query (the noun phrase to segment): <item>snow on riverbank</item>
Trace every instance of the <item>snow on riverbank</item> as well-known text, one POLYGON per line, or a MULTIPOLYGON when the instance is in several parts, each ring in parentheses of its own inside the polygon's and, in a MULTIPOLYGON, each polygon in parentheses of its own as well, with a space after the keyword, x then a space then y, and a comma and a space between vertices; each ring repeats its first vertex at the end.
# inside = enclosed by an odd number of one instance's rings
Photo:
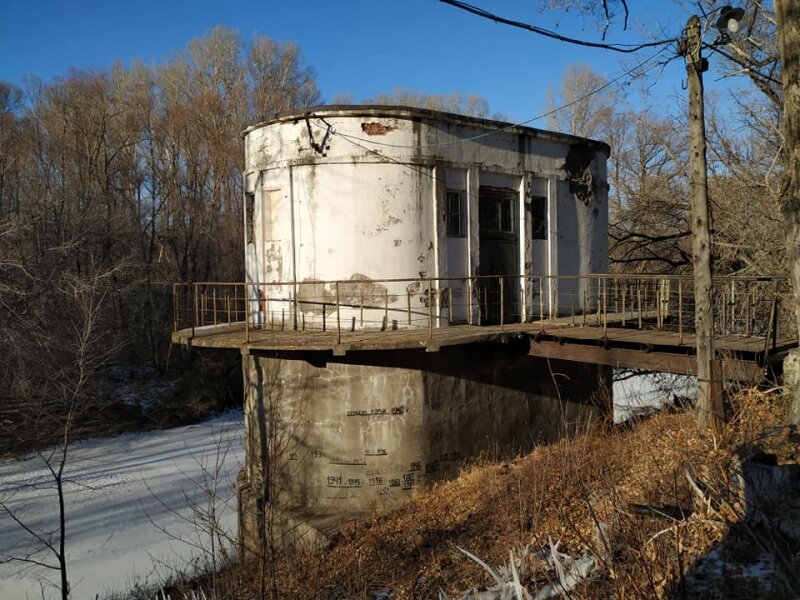
MULTIPOLYGON (((216 478, 216 506, 223 529, 236 536, 236 510, 235 479, 243 461, 243 413, 230 412, 197 425, 86 441, 72 445, 66 469, 67 566, 75 599, 102 597, 105 592, 129 590, 135 583, 156 584, 169 576, 173 569, 185 570, 208 559, 201 548, 209 548, 208 533, 195 524, 195 509, 207 510, 210 504, 205 488, 212 488, 216 478), (212 476, 220 464, 218 477, 212 476)), ((57 497, 52 480, 41 459, 34 455, 18 460, 0 461, 0 500, 37 532, 57 539, 57 497)), ((59 582, 59 573, 42 567, 13 562, 0 565, 0 598, 29 599, 58 596, 58 589, 48 582, 59 582)), ((36 548, 33 539, 4 512, 0 510, 0 560, 24 556, 36 548)), ((31 557, 54 565, 54 556, 45 550, 31 557)))
POLYGON ((690 376, 656 372, 634 374, 626 370, 615 370, 613 386, 614 410, 614 421, 620 423, 638 415, 646 414, 659 409, 665 404, 680 398, 694 398, 696 394, 696 379, 690 376))

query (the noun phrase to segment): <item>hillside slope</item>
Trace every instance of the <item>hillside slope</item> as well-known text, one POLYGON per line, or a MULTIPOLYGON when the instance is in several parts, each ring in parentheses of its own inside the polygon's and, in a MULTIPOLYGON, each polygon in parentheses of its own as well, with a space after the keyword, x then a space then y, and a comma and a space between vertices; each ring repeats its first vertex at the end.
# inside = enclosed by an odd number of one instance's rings
POLYGON ((280 560, 274 573, 255 564, 233 567, 215 579, 225 597, 338 598, 439 598, 441 593, 450 597, 514 598, 509 586, 504 597, 487 569, 458 549, 465 550, 492 566, 498 575, 512 577, 511 570, 496 567, 509 564, 511 551, 522 586, 533 596, 546 593, 548 582, 559 588, 557 569, 543 561, 555 549, 567 576, 570 558, 582 560, 592 573, 570 592, 569 598, 719 597, 723 598, 798 597, 800 590, 795 580, 800 537, 781 530, 781 519, 798 519, 794 514, 752 516, 753 502, 742 495, 741 458, 764 452, 774 453, 766 462, 797 463, 800 438, 793 428, 780 426, 784 408, 779 396, 750 391, 736 396, 732 419, 718 436, 698 430, 690 413, 657 414, 627 430, 598 427, 588 433, 534 450, 531 454, 506 462, 478 464, 466 469, 458 479, 438 485, 397 510, 344 528, 326 553, 301 555, 280 560), (487 596, 467 592, 495 586, 496 592, 487 596))

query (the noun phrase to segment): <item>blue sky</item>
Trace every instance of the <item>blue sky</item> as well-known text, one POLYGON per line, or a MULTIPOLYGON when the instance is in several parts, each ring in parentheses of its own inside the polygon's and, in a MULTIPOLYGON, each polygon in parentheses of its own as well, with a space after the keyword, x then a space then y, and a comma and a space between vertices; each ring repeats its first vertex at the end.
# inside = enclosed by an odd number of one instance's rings
MULTIPOLYGON (((500 112, 514 120, 523 120, 545 109, 547 86, 557 85, 567 65, 580 61, 611 78, 623 71, 619 54, 572 46, 484 20, 434 0, 326 0, 245 2, 237 0, 222 2, 171 0, 126 2, 75 0, 69 2, 4 0, 0 30, 0 78, 19 84, 29 75, 48 80, 66 73, 70 67, 106 69, 117 60, 127 64, 136 58, 152 66, 160 63, 218 24, 234 28, 247 38, 255 34, 298 43, 308 64, 316 69, 321 92, 328 101, 337 94, 350 93, 356 101, 401 87, 432 93, 476 93, 486 97, 493 112, 500 112)), ((627 33, 617 24, 607 33, 607 41, 629 43, 678 34, 689 15, 669 0, 640 0, 631 4, 631 19, 627 33)), ((476 5, 499 14, 554 29, 565 35, 600 41, 600 33, 593 19, 576 14, 541 11, 537 0, 472 0, 476 5)), ((659 75, 655 90, 666 98, 680 93, 683 65, 676 60, 659 75)), ((629 66, 648 56, 648 50, 624 59, 629 66)), ((714 88, 713 76, 707 85, 714 88)))

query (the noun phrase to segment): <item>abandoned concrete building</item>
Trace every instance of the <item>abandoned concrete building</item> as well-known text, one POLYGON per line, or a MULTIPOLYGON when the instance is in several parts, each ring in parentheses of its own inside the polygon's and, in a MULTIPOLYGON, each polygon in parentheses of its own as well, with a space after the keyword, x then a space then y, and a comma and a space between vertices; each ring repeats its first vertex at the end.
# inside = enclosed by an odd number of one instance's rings
POLYGON ((586 294, 587 274, 607 272, 608 224, 606 165, 609 149, 605 143, 489 120, 413 108, 377 106, 329 106, 255 125, 244 132, 246 159, 245 237, 246 281, 226 290, 195 287, 191 327, 173 339, 198 347, 237 347, 242 349, 246 416, 246 464, 239 477, 240 531, 245 544, 257 544, 267 533, 281 544, 321 544, 343 521, 398 505, 427 484, 453 474, 469 459, 519 452, 591 419, 600 410, 594 399, 609 383, 609 367, 530 356, 528 339, 512 326, 593 312, 597 294, 586 294))

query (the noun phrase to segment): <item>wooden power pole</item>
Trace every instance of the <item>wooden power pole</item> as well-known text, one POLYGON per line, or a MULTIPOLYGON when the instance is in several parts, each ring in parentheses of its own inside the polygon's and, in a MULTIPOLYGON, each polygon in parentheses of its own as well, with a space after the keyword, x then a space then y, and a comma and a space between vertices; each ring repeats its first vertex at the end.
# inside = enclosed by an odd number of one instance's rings
POLYGON ((695 302, 695 322, 698 398, 697 402, 698 420, 702 426, 716 427, 723 417, 721 387, 714 354, 713 331, 711 248, 707 178, 706 139, 704 120, 704 103, 702 73, 708 68, 707 61, 702 56, 702 45, 700 21, 697 16, 692 16, 687 23, 681 49, 686 62, 689 95, 691 222, 693 237, 693 263, 695 302))

